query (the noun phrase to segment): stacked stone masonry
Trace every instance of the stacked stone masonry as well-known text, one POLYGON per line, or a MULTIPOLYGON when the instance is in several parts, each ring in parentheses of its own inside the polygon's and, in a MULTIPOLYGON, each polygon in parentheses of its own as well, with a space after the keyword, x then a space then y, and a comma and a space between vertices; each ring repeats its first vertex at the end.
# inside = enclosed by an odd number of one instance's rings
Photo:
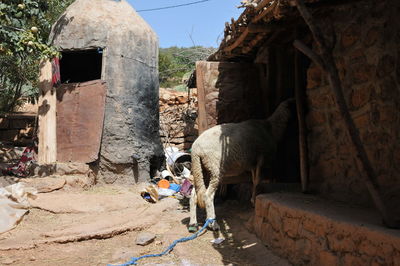
POLYGON ((400 265, 400 234, 398 230, 385 229, 380 224, 379 218, 371 221, 371 217, 380 217, 371 210, 361 210, 357 207, 352 207, 325 202, 314 197, 297 194, 264 194, 257 197, 255 209, 254 229, 257 235, 265 245, 281 256, 286 258, 295 265, 349 265, 356 266, 379 265, 400 265), (326 208, 327 204, 331 207, 326 208))
POLYGON ((196 89, 191 89, 190 93, 186 92, 181 92, 169 89, 160 88, 160 136, 164 147, 170 146, 172 147, 176 147, 181 150, 189 150, 198 135, 198 126, 196 122, 197 114, 197 93, 196 89))
MULTIPOLYGON (((361 1, 340 6, 336 6, 324 14, 320 21, 322 28, 328 30, 334 30, 337 41, 333 52, 335 57, 347 102, 365 148, 378 176, 378 182, 384 192, 385 201, 389 204, 398 205, 399 199, 394 200, 400 189, 400 52, 399 44, 400 40, 400 26, 397 22, 400 9, 400 2, 393 0, 385 1, 361 1)), ((332 198, 344 201, 351 200, 361 204, 368 205, 370 201, 365 187, 360 182, 359 176, 364 174, 356 158, 350 139, 347 134, 342 120, 334 101, 334 97, 328 84, 326 75, 315 64, 311 64, 307 74, 307 98, 309 110, 306 120, 309 132, 308 139, 310 162, 310 182, 312 189, 332 198)))

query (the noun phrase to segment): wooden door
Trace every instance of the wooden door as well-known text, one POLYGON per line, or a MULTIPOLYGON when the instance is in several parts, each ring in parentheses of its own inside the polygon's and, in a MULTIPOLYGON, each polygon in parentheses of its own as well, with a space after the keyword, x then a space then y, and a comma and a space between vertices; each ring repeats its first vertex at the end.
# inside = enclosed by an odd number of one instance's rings
POLYGON ((106 85, 104 81, 100 80, 96 80, 83 83, 62 84, 57 90, 57 161, 62 162, 74 162, 89 163, 98 159, 103 127, 105 107, 106 85))

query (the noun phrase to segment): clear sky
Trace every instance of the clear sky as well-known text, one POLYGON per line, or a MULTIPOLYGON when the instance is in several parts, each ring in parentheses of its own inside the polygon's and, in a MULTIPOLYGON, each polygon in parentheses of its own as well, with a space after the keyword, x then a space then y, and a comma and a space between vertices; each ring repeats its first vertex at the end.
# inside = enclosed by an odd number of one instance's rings
MULTIPOLYGON (((151 26, 155 30, 159 37, 160 43, 160 47, 164 48, 172 46, 185 47, 189 47, 194 45, 200 45, 208 47, 217 47, 223 35, 224 26, 226 21, 230 21, 232 17, 237 18, 243 10, 236 7, 240 4, 240 0, 210 0, 202 3, 168 9, 144 12, 138 12, 151 26)), ((138 11, 143 10, 183 4, 200 1, 198 0, 126 0, 138 11)))

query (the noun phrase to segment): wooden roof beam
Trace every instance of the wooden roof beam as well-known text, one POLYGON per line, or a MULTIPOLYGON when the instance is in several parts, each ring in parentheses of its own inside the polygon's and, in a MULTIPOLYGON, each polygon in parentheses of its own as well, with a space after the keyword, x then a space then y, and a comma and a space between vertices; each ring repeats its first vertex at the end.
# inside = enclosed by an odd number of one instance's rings
POLYGON ((273 12, 276 7, 278 7, 279 1, 280 0, 275 0, 275 2, 264 10, 259 14, 254 17, 252 21, 254 23, 258 22, 260 20, 265 17, 268 13, 273 12))
POLYGON ((249 42, 248 45, 247 45, 242 48, 242 52, 245 54, 249 53, 260 41, 264 39, 265 35, 266 34, 260 34, 258 35, 249 42))
POLYGON ((272 29, 265 24, 250 24, 248 27, 249 33, 267 33, 271 31, 271 30, 272 29))
POLYGON ((245 39, 249 33, 249 29, 247 27, 240 36, 236 39, 234 43, 224 48, 224 52, 230 52, 239 46, 245 39))
POLYGON ((259 12, 260 11, 274 0, 267 0, 259 2, 256 8, 255 9, 256 12, 259 12))

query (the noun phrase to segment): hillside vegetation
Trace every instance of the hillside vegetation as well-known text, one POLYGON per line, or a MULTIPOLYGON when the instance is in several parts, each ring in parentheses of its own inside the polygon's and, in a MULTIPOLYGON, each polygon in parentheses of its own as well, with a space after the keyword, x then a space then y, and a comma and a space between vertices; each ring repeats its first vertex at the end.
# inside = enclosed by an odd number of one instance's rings
POLYGON ((160 87, 167 88, 174 88, 177 90, 182 90, 187 89, 183 82, 189 77, 190 73, 195 69, 195 61, 206 60, 209 55, 213 53, 217 49, 210 47, 195 46, 186 48, 181 48, 174 46, 175 47, 164 48, 160 48, 159 55, 159 75, 160 87))

